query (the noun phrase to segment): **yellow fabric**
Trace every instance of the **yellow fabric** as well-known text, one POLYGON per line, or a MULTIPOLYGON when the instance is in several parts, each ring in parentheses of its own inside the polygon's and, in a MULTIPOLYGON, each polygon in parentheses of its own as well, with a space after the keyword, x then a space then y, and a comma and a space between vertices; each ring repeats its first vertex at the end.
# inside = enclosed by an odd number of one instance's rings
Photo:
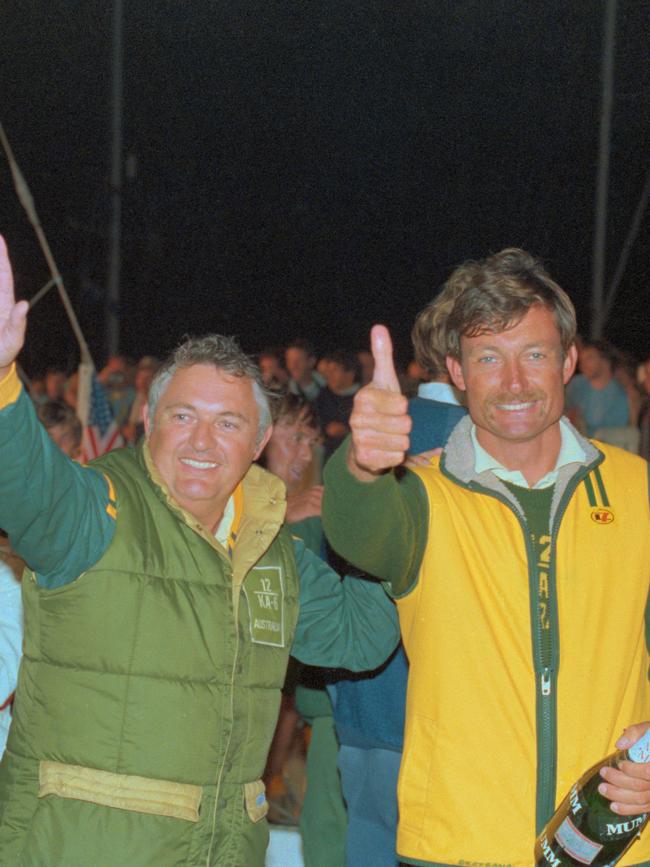
MULTIPOLYGON (((438 864, 490 864, 531 867, 535 837, 536 779, 536 690, 531 647, 528 569, 522 529, 513 513, 493 497, 469 491, 442 475, 435 460, 432 467, 417 468, 431 504, 427 547, 418 581, 411 593, 397 601, 404 644, 410 663, 404 753, 398 788, 400 819, 397 848, 401 857, 438 864)), ((585 769, 614 749, 614 743, 626 725, 650 719, 650 696, 644 622, 650 567, 650 531, 646 463, 634 456, 602 445, 607 458, 600 466, 614 520, 605 523, 592 515, 603 511, 590 506, 585 486, 580 483, 565 511, 557 540, 556 577, 559 617, 558 735, 556 804, 585 769)), ((646 835, 620 863, 637 864, 650 859, 650 835, 646 835)))
POLYGON ((115 488, 111 480, 107 474, 103 472, 103 475, 107 483, 109 500, 106 506, 106 511, 109 516, 115 520, 117 519, 116 498, 115 488))
POLYGON ((242 482, 240 482, 233 492, 233 499, 235 502, 235 516, 233 519, 232 526, 230 529, 230 535, 233 541, 237 538, 237 534, 239 531, 239 526, 241 522, 241 517, 244 513, 244 486, 242 482))
POLYGON ((15 362, 13 363, 8 373, 0 382, 0 409, 1 409, 15 402, 18 398, 22 389, 22 385, 17 374, 15 362))
POLYGON ((244 784, 244 795, 247 813, 252 822, 258 822, 266 816, 269 809, 269 805, 265 795, 265 786, 261 779, 256 781, 244 784))
POLYGON ((136 812, 158 815, 198 822, 202 791, 200 786, 130 775, 118 774, 92 768, 49 761, 41 761, 39 765, 39 797, 53 795, 136 812))

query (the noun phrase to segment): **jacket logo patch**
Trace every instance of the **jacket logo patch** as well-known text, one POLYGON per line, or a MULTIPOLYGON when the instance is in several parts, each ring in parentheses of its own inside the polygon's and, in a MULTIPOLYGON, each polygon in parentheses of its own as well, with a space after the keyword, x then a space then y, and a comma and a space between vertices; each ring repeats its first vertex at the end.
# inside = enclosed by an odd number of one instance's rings
POLYGON ((611 524, 614 520, 614 514, 607 509, 601 508, 593 509, 591 513, 591 519, 595 522, 599 524, 611 524))
POLYGON ((249 610, 251 639, 253 643, 279 647, 285 647, 284 597, 285 593, 283 573, 280 566, 256 566, 251 570, 244 583, 243 588, 249 610))

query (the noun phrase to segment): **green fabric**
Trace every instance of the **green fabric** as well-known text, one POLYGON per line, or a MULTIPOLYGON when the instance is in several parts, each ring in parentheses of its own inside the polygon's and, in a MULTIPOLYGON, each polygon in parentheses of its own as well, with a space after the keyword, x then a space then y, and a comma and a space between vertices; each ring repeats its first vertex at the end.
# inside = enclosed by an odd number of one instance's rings
MULTIPOLYGON (((323 669, 316 667, 301 665, 296 673, 295 701, 297 711, 306 722, 312 724, 314 717, 321 716, 332 716, 333 712, 330 699, 325 689, 321 684, 323 679, 323 669)), ((320 554, 324 541, 324 536, 321 519, 317 515, 289 525, 291 532, 302 540, 309 549, 316 554, 320 554)))
POLYGON ((364 671, 376 668, 384 662, 396 647, 399 640, 399 626, 395 607, 379 583, 349 576, 341 580, 334 571, 305 547, 301 540, 295 539, 294 548, 300 581, 300 614, 291 649, 292 655, 308 665, 364 671))
POLYGON ((31 580, 25 581, 26 639, 10 741, 0 773, 0 863, 26 867, 45 862, 52 867, 83 867, 92 862, 107 867, 152 867, 156 864, 261 866, 268 837, 265 820, 253 822, 244 806, 243 786, 260 778, 277 715, 281 685, 300 604, 301 618, 295 637, 300 656, 310 663, 365 668, 380 663, 398 641, 398 629, 391 602, 377 586, 353 579, 344 582, 291 535, 263 517, 277 500, 277 480, 255 466, 245 480, 245 512, 231 562, 215 540, 185 516, 149 478, 140 452, 120 450, 100 460, 117 489, 118 522, 113 542, 94 566, 62 588, 47 590, 31 580), (201 819, 195 824, 50 796, 37 800, 38 765, 41 759, 203 786, 201 819), (255 643, 250 600, 263 592, 262 577, 271 580, 280 569, 284 596, 279 646, 255 643), (240 594, 232 593, 238 557, 250 558, 240 594), (246 510, 252 491, 260 501, 257 521, 246 510), (297 571, 302 581, 298 597, 297 571))
POLYGON ((140 456, 124 449, 102 460, 118 492, 119 516, 115 538, 100 560, 84 575, 55 594, 27 581, 25 588, 26 639, 14 723, 8 749, 15 776, 35 774, 41 757, 131 775, 196 784, 203 787, 201 818, 197 824, 133 813, 127 822, 123 811, 50 797, 38 802, 35 788, 21 792, 3 773, 0 785, 3 812, 0 833, 0 863, 25 866, 43 862, 68 867, 99 863, 104 867, 183 863, 189 865, 262 864, 268 836, 265 822, 252 823, 246 814, 242 786, 261 777, 277 713, 279 694, 298 611, 298 583, 292 543, 286 530, 277 535, 245 580, 234 623, 231 561, 196 533, 149 482, 140 456), (282 627, 277 647, 251 641, 252 627, 247 595, 259 595, 254 579, 280 570, 283 577, 282 627), (79 816, 103 827, 94 846, 78 829, 79 816), (55 829, 62 860, 39 860, 55 829), (132 850, 125 861, 124 833, 128 833, 132 850), (176 829, 162 834, 160 824, 176 829))
POLYGON ((0 770, 0 864, 24 867, 47 863, 51 867, 191 865, 254 867, 263 863, 268 836, 264 819, 253 822, 244 806, 243 786, 260 778, 276 718, 282 680, 292 636, 296 655, 309 664, 365 670, 383 662, 400 637, 394 606, 377 585, 351 578, 344 581, 279 525, 283 515, 281 483, 254 465, 244 481, 244 515, 231 561, 212 536, 170 498, 140 449, 112 452, 87 470, 66 459, 44 434, 25 395, 15 403, 0 412, 0 442, 7 465, 0 486, 1 521, 36 574, 24 582, 26 620, 25 656, 19 681, 11 737, 0 770), (150 778, 202 785, 201 821, 194 823, 49 795, 37 800, 39 760, 50 760, 150 778), (117 526, 112 516, 108 483, 97 471, 106 472, 117 490, 117 526), (285 594, 276 611, 268 589, 285 594))
MULTIPOLYGON (((298 677, 304 681, 297 684, 295 692, 295 709, 311 727, 311 739, 308 748, 306 766, 306 789, 299 820, 305 867, 341 867, 345 862, 347 817, 337 765, 338 747, 334 726, 331 700, 324 687, 314 688, 304 685, 311 677, 322 678, 322 669, 302 665, 298 677)), ((321 519, 315 516, 290 525, 291 532, 300 538, 315 553, 320 553, 323 546, 324 536, 321 519)))
POLYGON ((303 541, 306 547, 319 557, 321 556, 324 542, 324 535, 321 518, 316 515, 288 525, 291 532, 303 541))
POLYGON ((309 724, 313 724, 315 718, 328 716, 333 717, 333 711, 331 701, 325 688, 313 688, 299 683, 295 691, 296 709, 302 718, 309 724))
POLYGON ((407 470, 401 472, 400 477, 394 472, 385 473, 372 483, 359 482, 348 470, 346 462, 349 437, 329 460, 324 469, 325 487, 322 516, 326 536, 336 540, 335 548, 341 556, 353 563, 362 563, 365 572, 392 583, 392 593, 397 596, 404 594, 416 583, 426 543, 428 522, 428 502, 422 484, 416 475, 407 470), (354 532, 350 533, 349 514, 354 514, 354 532), (373 487, 373 497, 368 497, 368 487, 373 487))
POLYGON ((538 489, 525 488, 509 482, 503 482, 517 500, 522 508, 534 556, 531 562, 535 563, 537 594, 537 609, 541 639, 542 666, 547 667, 551 666, 551 629, 549 593, 550 589, 549 575, 550 547, 551 540, 550 527, 551 505, 555 486, 538 489))
POLYGON ((312 725, 312 735, 307 756, 306 774, 308 782, 300 817, 300 829, 303 842, 304 867, 343 867, 346 862, 346 844, 347 818, 337 765, 338 747, 332 716, 315 718, 312 725))
POLYGON ((37 418, 31 401, 24 390, 16 402, 0 410, 0 448, 3 470, 0 479, 0 526, 8 533, 13 548, 36 573, 39 585, 54 588, 62 585, 97 561, 112 539, 116 524, 106 511, 108 493, 107 482, 97 470, 85 467, 69 460, 50 439, 37 418))

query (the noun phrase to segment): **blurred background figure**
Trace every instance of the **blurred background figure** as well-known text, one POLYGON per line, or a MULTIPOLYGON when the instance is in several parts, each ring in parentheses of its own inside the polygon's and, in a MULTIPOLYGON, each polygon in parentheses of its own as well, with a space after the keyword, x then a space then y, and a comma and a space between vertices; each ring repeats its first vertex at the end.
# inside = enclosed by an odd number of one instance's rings
POLYGON ((43 400, 60 400, 64 398, 67 377, 65 371, 51 367, 46 373, 44 380, 44 389, 43 400))
POLYGON ((78 392, 79 376, 78 371, 74 371, 66 381, 63 400, 64 399, 66 403, 74 409, 76 409, 78 400, 78 392))
POLYGON ((133 383, 135 372, 133 362, 122 355, 113 355, 98 375, 98 380, 104 387, 116 426, 120 428, 127 422, 132 403, 135 397, 135 390, 133 383))
POLYGON ((346 350, 337 350, 325 355, 326 363, 324 370, 326 385, 319 393, 315 405, 324 433, 324 463, 349 433, 349 418, 352 411, 354 397, 360 386, 360 365, 356 355, 346 350))
POLYGON ((325 383, 326 380, 326 375, 327 369, 329 365, 329 358, 325 355, 320 357, 316 364, 316 371, 320 376, 325 383))
POLYGON ((138 363, 135 374, 134 384, 135 394, 130 410, 128 418, 122 429, 123 434, 127 443, 135 444, 144 434, 143 410, 148 398, 149 387, 154 376, 160 366, 160 360, 153 356, 143 356, 138 363))
POLYGON ((267 347, 258 354, 258 362, 262 375, 265 386, 272 389, 279 389, 287 386, 289 379, 289 375, 285 366, 284 353, 281 348, 273 347, 267 347))
POLYGON ((360 367, 360 382, 362 386, 368 384, 372 379, 374 371, 374 359, 371 352, 366 349, 357 352, 357 357, 360 367))
POLYGON ((641 366, 643 377, 641 381, 641 390, 642 396, 639 417, 640 439, 640 445, 639 452, 641 456, 647 460, 650 460, 650 358, 645 360, 641 366))
POLYGON ((41 404, 36 408, 39 419, 45 428, 49 436, 66 455, 74 460, 80 461, 81 455, 82 433, 82 425, 73 408, 67 403, 62 400, 51 400, 41 404))
POLYGON ((292 393, 301 395, 311 402, 315 401, 325 382, 322 376, 315 370, 316 360, 315 352, 311 343, 303 338, 297 338, 287 345, 285 353, 286 368, 290 376, 289 389, 292 393))
POLYGON ((630 425, 631 409, 627 394, 614 376, 616 357, 612 347, 604 341, 585 341, 579 352, 579 372, 569 383, 566 389, 566 414, 581 432, 592 437, 599 428, 622 427, 630 425))
POLYGON ((640 385, 637 380, 637 364, 635 358, 629 353, 614 347, 615 361, 613 372, 615 378, 625 392, 628 400, 629 414, 629 419, 628 424, 632 426, 637 426, 641 407, 642 395, 640 385))
POLYGON ((397 371, 400 382, 401 391, 409 398, 413 397, 418 394, 418 390, 420 385, 429 381, 429 375, 427 371, 417 360, 414 359, 409 362, 404 373, 397 371))

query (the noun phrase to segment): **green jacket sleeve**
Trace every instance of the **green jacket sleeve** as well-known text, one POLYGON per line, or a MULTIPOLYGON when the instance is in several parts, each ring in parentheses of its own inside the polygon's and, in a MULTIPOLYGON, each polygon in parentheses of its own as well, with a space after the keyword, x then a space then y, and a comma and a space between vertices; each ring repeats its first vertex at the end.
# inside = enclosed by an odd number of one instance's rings
POLYGON ((347 576, 342 580, 327 564, 306 548, 301 540, 294 536, 294 549, 300 577, 300 611, 291 654, 308 665, 345 668, 354 671, 371 670, 381 665, 395 648, 399 639, 399 625, 395 606, 378 582, 347 576))
POLYGON ((370 483, 359 482, 348 470, 346 460, 350 440, 346 440, 327 463, 324 474, 325 488, 322 513, 323 522, 328 541, 341 556, 365 572, 391 582, 393 595, 399 596, 408 591, 416 581, 426 544, 428 520, 428 505, 425 491, 419 478, 407 470, 399 481, 395 473, 387 473, 370 483))
POLYGON ((71 461, 51 440, 37 418, 31 400, 22 389, 18 399, 0 410, 0 443, 3 471, 0 477, 0 525, 7 533, 14 549, 36 574, 39 585, 54 588, 69 583, 98 560, 112 539, 115 521, 110 515, 108 483, 100 473, 71 461))

